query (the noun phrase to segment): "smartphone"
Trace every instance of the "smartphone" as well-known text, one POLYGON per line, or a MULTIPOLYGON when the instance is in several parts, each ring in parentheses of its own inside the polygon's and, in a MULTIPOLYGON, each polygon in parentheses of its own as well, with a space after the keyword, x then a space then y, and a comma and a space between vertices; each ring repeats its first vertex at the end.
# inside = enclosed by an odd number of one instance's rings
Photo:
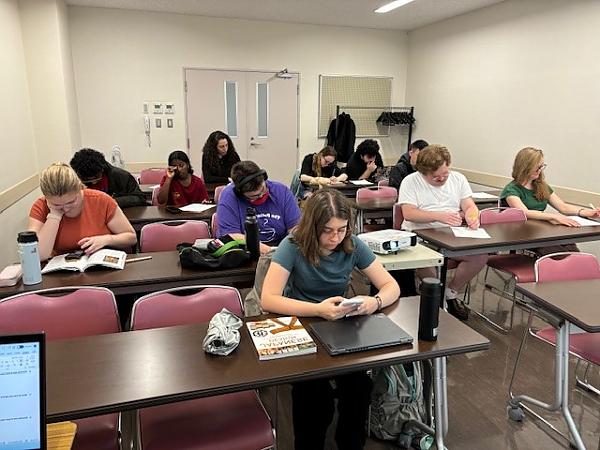
POLYGON ((363 298, 359 297, 353 297, 355 298, 348 299, 346 298, 340 302, 340 306, 356 306, 356 307, 360 306, 364 302, 363 298))
POLYGON ((69 253, 70 254, 65 255, 65 260, 68 261, 73 261, 78 260, 85 254, 84 250, 77 250, 77 251, 69 253))

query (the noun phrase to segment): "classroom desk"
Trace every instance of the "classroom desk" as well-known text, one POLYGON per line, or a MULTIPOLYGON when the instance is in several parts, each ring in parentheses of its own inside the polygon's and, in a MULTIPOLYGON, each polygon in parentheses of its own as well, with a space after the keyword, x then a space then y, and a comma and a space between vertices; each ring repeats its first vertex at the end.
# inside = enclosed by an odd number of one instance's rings
POLYGON ((190 212, 172 213, 168 212, 165 207, 155 206, 137 206, 123 209, 124 214, 132 225, 137 234, 144 225, 155 222, 171 220, 201 220, 210 222, 212 214, 216 212, 216 205, 213 205, 211 208, 199 213, 190 212))
MULTIPOLYGON (((151 202, 153 189, 157 184, 139 184, 140 188, 143 193, 148 201, 151 202)), ((221 185, 225 185, 227 183, 204 183, 211 202, 214 198, 214 194, 216 187, 221 185)))
POLYGON ((397 198, 369 198, 371 199, 349 200, 353 207, 357 210, 356 225, 358 235, 364 231, 364 220, 368 218, 373 218, 378 219, 382 218, 391 220, 394 206, 397 202, 397 198))
POLYGON ((443 255, 421 244, 401 250, 394 254, 390 254, 386 255, 376 254, 376 258, 383 266, 387 270, 399 270, 416 269, 430 267, 439 267, 443 265, 443 255))
POLYGON ((368 187, 376 187, 377 185, 372 183, 368 185, 356 185, 349 182, 341 182, 339 183, 335 183, 323 186, 304 183, 303 184, 306 190, 314 191, 324 187, 335 189, 341 192, 345 196, 351 198, 356 198, 356 191, 361 188, 368 187))
POLYGON ((90 269, 82 273, 78 272, 60 271, 43 275, 41 284, 25 286, 21 283, 11 287, 0 288, 0 298, 6 297, 28 291, 69 286, 99 286, 108 288, 117 295, 126 294, 145 294, 159 290, 182 286, 187 286, 199 284, 225 284, 240 287, 251 286, 254 280, 256 263, 249 263, 245 266, 233 269, 212 270, 206 269, 185 269, 180 266, 178 251, 167 251, 129 255, 128 259, 151 255, 153 259, 126 264, 124 270, 104 269, 90 269))
MULTIPOLYGON (((490 341, 440 309, 438 341, 430 342, 417 340, 419 297, 406 297, 383 311, 416 339, 413 344, 331 357, 319 343, 315 354, 264 361, 259 360, 246 328, 241 329, 241 344, 231 355, 224 357, 208 355, 203 352, 202 343, 207 327, 206 323, 103 335, 47 342, 47 421, 53 422, 140 408, 203 397, 336 375, 399 363, 429 359, 434 359, 434 382, 437 442, 442 445, 448 422, 447 411, 446 356, 489 349, 490 341)), ((317 319, 301 318, 305 324, 317 319)))
POLYGON ((495 198, 478 198, 472 197, 476 205, 480 210, 483 209, 493 207, 498 207, 499 197, 501 190, 497 189, 481 191, 475 191, 474 194, 484 192, 491 195, 495 196, 495 198))
POLYGON ((528 220, 524 222, 490 224, 483 227, 492 238, 488 239, 456 238, 449 227, 419 229, 413 231, 430 246, 444 255, 445 259, 441 274, 441 283, 445 285, 447 266, 447 258, 458 256, 493 253, 503 251, 535 248, 545 246, 569 244, 589 241, 600 240, 600 226, 574 228, 552 224, 546 221, 534 220, 528 220))
POLYGON ((526 395, 517 395, 509 402, 509 406, 516 407, 522 402, 532 403, 537 406, 550 411, 560 410, 567 423, 570 433, 578 449, 586 449, 569 410, 568 394, 570 389, 569 380, 569 326, 573 324, 590 333, 600 333, 600 311, 597 300, 600 289, 600 279, 586 280, 517 284, 516 290, 531 299, 546 314, 555 319, 558 326, 556 331, 555 372, 555 392, 553 405, 547 404, 526 395))

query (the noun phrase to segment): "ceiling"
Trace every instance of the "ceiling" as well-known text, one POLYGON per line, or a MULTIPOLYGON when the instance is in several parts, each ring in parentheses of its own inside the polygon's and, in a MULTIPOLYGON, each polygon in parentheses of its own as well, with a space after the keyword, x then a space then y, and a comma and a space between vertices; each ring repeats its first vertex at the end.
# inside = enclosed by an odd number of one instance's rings
POLYGON ((66 0, 67 5, 73 5, 188 14, 214 17, 272 21, 294 23, 401 30, 408 31, 497 3, 504 0, 417 0, 386 14, 377 14, 372 11, 389 0, 66 0))

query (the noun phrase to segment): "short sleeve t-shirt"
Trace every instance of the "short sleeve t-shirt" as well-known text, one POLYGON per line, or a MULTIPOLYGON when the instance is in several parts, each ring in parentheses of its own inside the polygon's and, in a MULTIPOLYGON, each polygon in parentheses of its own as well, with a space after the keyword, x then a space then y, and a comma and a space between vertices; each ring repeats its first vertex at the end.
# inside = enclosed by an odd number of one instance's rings
MULTIPOLYGON (((101 235, 112 234, 111 230, 108 228, 108 224, 113 217, 117 208, 117 204, 115 200, 106 194, 100 191, 92 189, 83 189, 83 208, 81 214, 76 217, 68 217, 63 215, 59 227, 56 237, 53 249, 53 256, 71 252, 80 248, 78 242, 85 237, 101 235)), ((44 223, 50 211, 47 205, 45 198, 41 197, 36 200, 31 208, 29 216, 32 218, 44 223)))
POLYGON ((281 243, 273 255, 272 260, 288 271, 290 275, 286 286, 283 295, 290 298, 318 303, 333 296, 343 296, 350 281, 350 275, 354 267, 364 269, 371 265, 375 259, 373 252, 359 239, 354 236, 351 238, 354 245, 354 251, 348 254, 342 251, 335 251, 330 255, 321 257, 319 266, 313 266, 302 256, 296 244, 288 236, 281 243))
MULTIPOLYGON (((441 186, 434 186, 428 183, 421 173, 416 172, 405 177, 400 186, 398 204, 411 204, 424 211, 451 212, 460 212, 460 203, 464 199, 472 196, 472 191, 465 176, 458 172, 450 171, 447 181, 441 186)), ((411 230, 423 228, 442 227, 449 226, 441 222, 416 223, 404 220, 402 227, 404 229, 411 230)))
MULTIPOLYGON (((534 195, 535 192, 522 186, 513 180, 501 191, 500 198, 503 200, 510 196, 517 196, 529 210, 544 211, 548 204, 548 200, 538 200, 534 195)), ((549 193, 553 193, 552 187, 549 193)))
MULTIPOLYGON (((314 171, 312 166, 315 153, 305 156, 302 163, 301 170, 301 175, 307 175, 312 177, 316 177, 318 176, 314 171)), ((329 178, 333 176, 338 176, 342 174, 341 169, 334 163, 327 166, 321 168, 321 177, 329 178)))
POLYGON ((247 199, 237 196, 233 189, 235 185, 229 184, 223 189, 217 207, 217 219, 219 235, 234 233, 245 234, 244 222, 247 208, 252 206, 256 211, 260 241, 271 246, 278 245, 287 234, 289 230, 298 224, 301 214, 296 199, 290 190, 284 185, 278 182, 267 180, 267 186, 269 193, 269 198, 261 205, 251 205, 247 199))
MULTIPOLYGON (((166 204, 179 207, 194 203, 201 203, 201 202, 209 199, 204 183, 199 177, 192 175, 191 183, 186 188, 178 179, 174 178, 171 182, 169 192, 168 203, 166 204)), ((161 186, 166 182, 166 174, 161 181, 161 186)))

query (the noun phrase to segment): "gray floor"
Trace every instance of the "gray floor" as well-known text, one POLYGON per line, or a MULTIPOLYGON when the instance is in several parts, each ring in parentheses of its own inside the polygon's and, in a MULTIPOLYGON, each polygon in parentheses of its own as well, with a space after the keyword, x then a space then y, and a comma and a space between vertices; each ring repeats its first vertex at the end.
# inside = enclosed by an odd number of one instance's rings
MULTIPOLYGON (((565 440, 540 428, 532 417, 527 416, 522 423, 511 422, 507 417, 506 410, 508 386, 517 350, 527 319, 527 315, 517 308, 515 315, 515 326, 509 334, 505 335, 495 331, 473 314, 466 323, 490 339, 491 349, 484 352, 450 357, 448 363, 450 424, 446 444, 449 449, 521 449, 555 449, 570 448, 565 440)), ((516 393, 525 392, 548 402, 552 401, 554 356, 553 347, 533 339, 529 339, 515 387, 516 393)), ((570 396, 571 411, 587 448, 600 450, 600 398, 573 387, 570 396)), ((278 450, 293 449, 293 435, 291 427, 289 385, 267 390, 261 394, 269 411, 277 423, 278 450)), ((500 319, 507 319, 510 304, 504 301, 497 310, 497 296, 486 294, 486 307, 500 319)), ((472 308, 481 307, 482 273, 478 282, 473 283, 472 308)), ((398 448, 388 443, 369 439, 366 448, 372 450, 380 450, 398 448)), ((566 431, 566 424, 559 414, 543 413, 561 431, 566 431)), ((336 449, 335 444, 330 440, 327 448, 336 449)), ((594 376, 596 386, 600 385, 600 377, 594 376)), ((574 386, 574 378, 571 372, 570 377, 574 386)), ((571 360, 573 370, 575 365, 571 360)))

